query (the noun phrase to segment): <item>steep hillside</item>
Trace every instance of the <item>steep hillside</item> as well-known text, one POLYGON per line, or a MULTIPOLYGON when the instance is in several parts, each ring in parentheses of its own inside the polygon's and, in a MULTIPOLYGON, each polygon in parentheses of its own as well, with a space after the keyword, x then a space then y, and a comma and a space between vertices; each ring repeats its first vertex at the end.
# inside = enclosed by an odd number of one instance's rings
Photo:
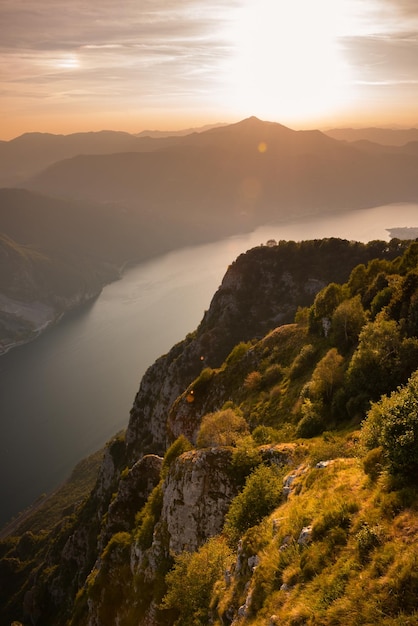
POLYGON ((0 190, 0 354, 9 348, 33 338, 50 323, 57 320, 63 313, 97 296, 104 285, 118 278, 123 267, 190 243, 197 243, 212 236, 210 232, 195 230, 191 240, 188 230, 167 215, 163 228, 159 217, 141 213, 137 214, 112 204, 99 205, 85 201, 65 200, 21 189, 5 189, 0 190))
POLYGON ((23 190, 11 189, 0 189, 0 353, 9 347, 32 338, 51 322, 55 321, 65 312, 98 295, 103 285, 117 278, 122 265, 135 257, 135 246, 129 234, 132 230, 132 223, 127 219, 90 205, 55 199, 23 190))
POLYGON ((238 258, 229 269, 199 328, 154 364, 145 375, 133 407, 128 432, 114 438, 106 449, 95 487, 85 499, 69 508, 55 528, 23 525, 22 532, 0 542, 0 584, 5 620, 26 623, 87 625, 232 624, 345 625, 350 614, 356 624, 408 625, 416 623, 418 606, 415 566, 418 519, 415 477, 417 467, 418 345, 418 242, 374 242, 366 246, 337 239, 259 247, 238 258))

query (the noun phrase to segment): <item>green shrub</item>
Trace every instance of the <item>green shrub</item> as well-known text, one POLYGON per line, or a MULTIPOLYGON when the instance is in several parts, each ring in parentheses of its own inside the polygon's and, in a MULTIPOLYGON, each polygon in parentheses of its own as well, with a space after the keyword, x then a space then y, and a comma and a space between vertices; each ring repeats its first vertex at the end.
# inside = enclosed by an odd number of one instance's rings
POLYGON ((175 557, 175 563, 173 568, 166 576, 167 592, 162 601, 161 609, 175 611, 178 617, 174 623, 179 626, 196 626, 211 623, 211 601, 213 589, 216 582, 223 574, 226 568, 231 564, 232 558, 230 551, 225 541, 218 537, 211 539, 195 553, 184 552, 175 557))
POLYGON ((309 369, 315 361, 316 350, 312 344, 305 344, 301 349, 299 353, 294 360, 291 366, 289 374, 290 378, 294 379, 307 373, 309 369))
POLYGON ((383 470, 385 463, 383 449, 380 445, 380 447, 374 448, 367 453, 363 460, 363 467, 365 472, 372 480, 376 480, 383 470))
POLYGON ((311 397, 319 399, 329 403, 336 389, 342 384, 344 375, 343 366, 344 361, 342 356, 338 352, 336 348, 331 348, 326 354, 318 363, 313 373, 309 386, 309 393, 311 397))
POLYGON ((264 465, 260 465, 247 479, 243 491, 233 500, 226 516, 224 530, 229 540, 234 543, 250 528, 260 523, 263 518, 271 513, 282 502, 283 482, 283 477, 276 466, 268 467, 264 465))
POLYGON ((359 559, 361 563, 365 563, 369 560, 371 551, 379 545, 381 541, 380 536, 380 529, 377 527, 371 527, 367 524, 364 524, 362 528, 358 532, 356 535, 356 540, 359 559))
POLYGON ((168 472, 170 467, 175 460, 185 452, 191 450, 193 446, 190 442, 184 435, 180 435, 173 443, 168 449, 165 453, 162 468, 162 478, 165 478, 168 472))
POLYGON ((414 478, 418 469, 418 370, 409 380, 407 385, 392 393, 390 397, 385 396, 371 407, 362 429, 362 441, 368 447, 382 446, 391 473, 410 479, 414 478))
POLYGON ((266 369, 262 376, 261 382, 262 388, 269 388, 283 379, 284 373, 282 366, 278 364, 273 364, 266 369))
POLYGON ((231 472, 234 479, 238 485, 242 485, 249 474, 251 474, 256 467, 261 464, 262 460, 261 455, 251 436, 246 436, 239 440, 235 449, 233 450, 231 466, 231 472))
POLYGON ((251 347, 251 342, 246 343, 244 342, 240 342, 234 347, 228 356, 225 361, 225 365, 229 367, 234 365, 238 363, 248 351, 251 347))
POLYGON ((307 397, 303 402, 301 409, 303 418, 299 421, 296 432, 296 437, 311 438, 321 433, 325 427, 325 422, 313 402, 307 397))
POLYGON ((261 425, 256 427, 252 433, 253 440, 259 445, 267 444, 276 443, 281 441, 280 433, 278 430, 267 426, 261 425))
POLYGON ((207 367, 202 370, 200 374, 197 378, 192 385, 194 393, 204 392, 215 375, 215 371, 211 368, 207 367))
POLYGON ((248 425, 244 418, 232 409, 228 409, 208 414, 203 417, 197 438, 197 445, 200 447, 223 446, 232 446, 236 444, 239 439, 249 434, 248 425))
POLYGON ((137 529, 135 535, 135 539, 140 547, 143 549, 149 548, 152 544, 154 527, 160 516, 162 508, 163 499, 162 482, 160 482, 151 493, 146 503, 141 511, 136 515, 136 525, 137 529))

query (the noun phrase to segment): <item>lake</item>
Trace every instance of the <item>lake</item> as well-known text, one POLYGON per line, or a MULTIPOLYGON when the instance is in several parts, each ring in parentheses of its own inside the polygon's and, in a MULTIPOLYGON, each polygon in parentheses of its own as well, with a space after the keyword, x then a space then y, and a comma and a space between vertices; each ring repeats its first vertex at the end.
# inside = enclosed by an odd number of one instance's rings
POLYGON ((390 239, 386 228, 418 226, 418 205, 400 204, 307 219, 300 219, 262 227, 248 234, 231 237, 214 243, 196 246, 169 253, 128 270, 120 280, 107 286, 93 303, 65 319, 31 343, 13 350, 0 358, 0 525, 29 505, 40 495, 53 489, 66 478, 79 460, 101 447, 117 432, 127 426, 131 406, 141 378, 148 366, 198 325, 229 265, 241 252, 272 239, 281 240, 338 237, 366 242, 373 239, 390 239))

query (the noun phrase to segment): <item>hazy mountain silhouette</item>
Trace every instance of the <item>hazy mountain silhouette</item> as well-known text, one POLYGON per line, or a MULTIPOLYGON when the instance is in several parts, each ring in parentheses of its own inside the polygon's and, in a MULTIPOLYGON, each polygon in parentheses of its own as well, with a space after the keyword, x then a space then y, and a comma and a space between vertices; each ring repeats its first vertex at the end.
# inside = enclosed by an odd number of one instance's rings
POLYGON ((418 128, 404 129, 372 128, 342 128, 332 129, 324 131, 328 136, 337 139, 351 142, 365 140, 384 145, 402 146, 411 141, 418 141, 418 128))
POLYGON ((136 137, 147 137, 160 138, 174 136, 183 136, 191 134, 197 132, 203 132, 211 129, 215 127, 219 127, 227 124, 219 123, 217 124, 210 124, 199 127, 195 127, 191 128, 173 131, 149 130, 145 130, 135 134, 136 137))
POLYGON ((0 186, 12 186, 41 171, 56 161, 82 154, 109 154, 130 151, 145 151, 157 149, 161 146, 161 141, 167 142, 174 141, 176 137, 153 138, 148 136, 140 137, 124 132, 109 131, 77 133, 66 135, 58 135, 46 133, 26 133, 10 141, 0 141, 0 186))
POLYGON ((171 142, 164 140, 151 151, 79 156, 53 164, 40 174, 25 183, 27 187, 48 194, 81 200, 115 204, 135 213, 183 222, 191 233, 194 227, 212 229, 215 233, 234 232, 273 220, 296 215, 357 208, 402 201, 416 201, 418 197, 418 158, 414 151, 387 152, 386 148, 369 150, 333 139, 318 131, 295 131, 279 124, 249 118, 238 123, 180 137, 171 142))
POLYGON ((83 154, 108 154, 131 151, 151 151, 160 149, 162 145, 170 145, 176 142, 177 138, 190 134, 204 131, 219 125, 208 125, 200 128, 193 128, 176 131, 143 131, 137 134, 107 130, 96 132, 83 132, 66 135, 59 135, 38 132, 26 133, 9 141, 0 141, 0 186, 12 186, 40 172, 48 166, 57 161, 83 154))

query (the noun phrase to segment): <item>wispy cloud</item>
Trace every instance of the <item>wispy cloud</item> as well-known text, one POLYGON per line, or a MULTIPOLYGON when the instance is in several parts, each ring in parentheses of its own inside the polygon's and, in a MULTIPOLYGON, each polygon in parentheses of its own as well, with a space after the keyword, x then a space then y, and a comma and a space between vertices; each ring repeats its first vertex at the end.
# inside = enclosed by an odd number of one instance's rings
POLYGON ((388 82, 392 84, 409 82, 418 84, 418 38, 416 33, 405 32, 394 34, 390 33, 348 38, 344 39, 344 47, 352 65, 355 69, 354 80, 373 83, 388 82))
POLYGON ((22 80, 34 86, 42 83, 50 84, 57 80, 73 81, 75 86, 94 79, 94 83, 107 78, 132 80, 131 88, 137 90, 137 81, 154 85, 154 89, 174 82, 174 78, 182 83, 190 74, 195 77, 204 72, 204 67, 213 67, 227 52, 227 42, 218 34, 220 3, 200 0, 158 2, 147 0, 126 2, 119 4, 109 0, 92 2, 76 0, 69 3, 61 0, 17 3, 13 0, 4 0, 0 5, 0 22, 1 26, 0 49, 1 60, 0 70, 3 81, 22 80))
MULTIPOLYGON (((414 0, 315 0, 294 0, 288 6, 280 0, 231 0, 227 3, 220 0, 125 0, 121 3, 109 0, 0 0, 0 119, 20 115, 30 116, 34 110, 43 115, 76 114, 81 118, 85 109, 101 111, 103 116, 114 111, 168 108, 186 109, 213 108, 217 119, 222 119, 222 99, 237 79, 234 56, 237 47, 246 45, 247 39, 236 40, 235 19, 249 8, 256 19, 249 24, 249 39, 254 33, 262 44, 263 34, 257 33, 257 24, 272 22, 267 29, 269 36, 287 41, 299 53, 287 56, 285 50, 281 57, 281 75, 289 78, 291 86, 306 79, 308 86, 319 72, 311 71, 311 76, 301 77, 305 56, 313 57, 305 34, 313 27, 306 15, 312 16, 323 29, 330 28, 346 63, 348 80, 360 90, 362 85, 373 85, 375 90, 395 84, 412 86, 416 81, 418 62, 418 2, 414 0), (286 10, 298 24, 291 33, 285 21, 286 10), (263 6, 268 11, 261 21, 263 6)), ((256 68, 260 88, 274 84, 277 59, 268 54, 263 64, 256 68)), ((243 67, 238 79, 248 83, 248 68, 243 67)), ((280 84, 277 88, 277 102, 283 101, 280 84)))

